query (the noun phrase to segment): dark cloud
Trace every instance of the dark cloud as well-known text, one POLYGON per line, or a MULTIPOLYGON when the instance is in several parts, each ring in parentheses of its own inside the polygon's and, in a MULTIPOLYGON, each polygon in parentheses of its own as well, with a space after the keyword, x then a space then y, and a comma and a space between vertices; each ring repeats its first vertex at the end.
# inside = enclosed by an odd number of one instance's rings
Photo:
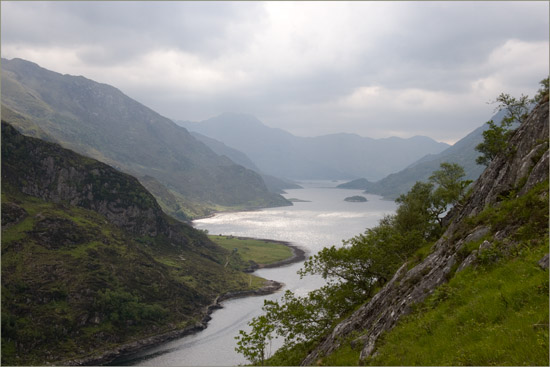
POLYGON ((2 2, 2 52, 4 57, 27 57, 47 68, 66 73, 80 74, 117 86, 132 97, 172 118, 199 120, 227 111, 251 113, 273 126, 279 126, 304 135, 343 131, 369 135, 400 134, 407 137, 421 133, 443 140, 456 140, 478 126, 492 111, 485 103, 502 91, 531 93, 537 89, 537 82, 548 74, 548 2, 542 2, 291 2, 172 2, 102 2, 2 2))

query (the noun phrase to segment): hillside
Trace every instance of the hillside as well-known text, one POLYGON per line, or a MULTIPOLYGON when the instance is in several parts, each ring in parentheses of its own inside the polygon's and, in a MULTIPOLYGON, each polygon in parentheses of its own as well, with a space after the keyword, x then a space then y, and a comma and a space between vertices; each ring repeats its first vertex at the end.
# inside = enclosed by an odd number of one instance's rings
MULTIPOLYGON (((92 157, 140 178, 146 176, 151 176, 181 199, 179 217, 202 215, 210 210, 228 208, 247 208, 286 205, 291 205, 284 198, 268 191, 261 177, 254 172, 236 164, 226 157, 221 157, 171 121, 128 97, 112 86, 98 83, 80 76, 63 75, 44 69, 33 63, 19 59, 9 60, 2 59, 2 112, 13 117, 10 121, 25 134, 45 138, 84 155, 92 157), (193 207, 205 208, 197 212, 193 207)), ((167 198, 157 197, 168 207, 167 198)))
POLYGON ((263 280, 242 272, 249 264, 210 241, 205 234, 164 214, 152 195, 134 178, 94 159, 81 156, 58 145, 22 135, 7 123, 2 122, 2 365, 28 365, 98 363, 108 362, 120 352, 130 350, 144 342, 134 343, 150 337, 149 342, 177 336, 204 328, 208 309, 222 293, 261 288, 263 280))
MULTIPOLYGON (((476 164, 475 160, 479 154, 474 148, 483 140, 482 133, 488 126, 484 124, 451 146, 440 153, 427 155, 398 172, 392 173, 378 181, 372 182, 364 178, 351 181, 337 186, 340 188, 347 188, 360 189, 364 190, 368 193, 379 195, 392 200, 405 193, 418 181, 427 181, 432 172, 438 169, 442 162, 456 163, 463 167, 466 174, 465 178, 471 180, 476 180, 481 174, 486 166, 476 164)), ((505 111, 501 111, 491 118, 495 123, 499 123, 502 119, 505 111)))
POLYGON ((452 210, 447 216, 448 227, 426 256, 421 253, 403 264, 379 292, 336 326, 302 361, 303 365, 319 364, 334 365, 338 364, 457 365, 548 365, 548 170, 549 160, 548 139, 549 107, 547 96, 545 101, 534 109, 527 120, 515 131, 510 140, 508 149, 495 158, 475 183, 466 201, 452 210))
POLYGON ((236 149, 228 147, 223 143, 217 140, 208 137, 202 134, 195 132, 191 132, 191 135, 197 139, 197 140, 202 142, 218 155, 227 157, 237 164, 260 174, 269 191, 276 193, 283 193, 285 189, 292 189, 301 188, 301 186, 287 180, 285 180, 266 174, 262 173, 260 169, 243 153, 236 149))
POLYGON ((429 138, 417 136, 409 139, 396 138, 374 139, 363 137, 353 134, 335 134, 316 137, 297 137, 283 130, 268 127, 256 118, 249 115, 233 113, 225 113, 219 116, 198 123, 188 122, 178 122, 183 126, 190 130, 220 141, 228 146, 239 150, 246 154, 262 172, 278 177, 294 179, 347 179, 365 177, 371 180, 380 179, 389 174, 404 168, 427 154, 438 153, 447 148, 447 144, 437 142, 429 138))

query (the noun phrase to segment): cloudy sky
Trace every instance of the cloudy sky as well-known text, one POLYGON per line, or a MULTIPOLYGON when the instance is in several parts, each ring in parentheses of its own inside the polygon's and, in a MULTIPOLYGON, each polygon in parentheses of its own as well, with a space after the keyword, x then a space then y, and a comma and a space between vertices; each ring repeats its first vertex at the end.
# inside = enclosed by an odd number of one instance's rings
POLYGON ((503 92, 518 96, 523 93, 533 96, 549 69, 549 5, 548 1, 488 2, 213 2, 43 2, 1 1, 1 53, 4 58, 24 58, 56 72, 83 76, 115 86, 131 97, 172 119, 199 121, 226 112, 241 112, 255 115, 267 125, 284 129, 301 136, 314 136, 339 132, 347 132, 372 137, 427 135, 437 140, 452 143, 490 119, 495 106, 487 103, 503 92))

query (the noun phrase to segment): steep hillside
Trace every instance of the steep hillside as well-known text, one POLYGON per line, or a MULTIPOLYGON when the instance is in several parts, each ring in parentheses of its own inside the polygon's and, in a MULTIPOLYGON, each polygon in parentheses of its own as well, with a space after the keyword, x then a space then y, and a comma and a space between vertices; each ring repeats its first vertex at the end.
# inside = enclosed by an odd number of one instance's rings
POLYGON ((220 141, 228 146, 244 152, 263 172, 279 177, 295 179, 346 179, 360 177, 366 177, 371 180, 379 179, 391 173, 402 169, 427 154, 438 153, 447 148, 447 144, 436 142, 430 138, 417 136, 409 139, 394 138, 378 139, 367 138, 352 134, 337 134, 308 138, 295 136, 283 130, 267 127, 254 117, 249 115, 232 113, 227 113, 198 123, 180 122, 184 127, 220 141))
POLYGON ((234 162, 244 167, 260 174, 265 183, 268 190, 274 193, 282 193, 287 189, 292 189, 301 188, 301 186, 287 180, 285 180, 269 175, 262 173, 261 171, 245 154, 238 150, 227 146, 223 143, 217 140, 208 137, 202 134, 195 132, 191 132, 192 136, 202 142, 220 156, 226 156, 234 162))
POLYGON ((2 365, 43 365, 49 363, 105 362, 116 355, 116 351, 132 348, 126 344, 149 337, 162 339, 166 332, 173 336, 203 328, 207 309, 218 296, 226 292, 260 287, 264 281, 239 271, 250 265, 210 241, 205 234, 164 214, 152 195, 143 188, 135 178, 95 160, 81 156, 58 145, 22 135, 9 125, 2 123, 2 365))
MULTIPOLYGON (((8 60, 2 59, 2 109, 8 108, 10 113, 24 118, 9 120, 25 134, 42 137, 45 133, 51 140, 56 141, 65 147, 99 160, 138 177, 147 175, 155 178, 168 189, 173 190, 192 203, 203 203, 211 209, 223 207, 251 207, 289 205, 287 201, 279 195, 269 193, 260 175, 219 156, 192 137, 187 131, 155 112, 126 96, 116 88, 95 82, 80 76, 63 75, 41 68, 37 65, 20 59, 8 60)), ((196 214, 186 208, 181 209, 189 214, 196 214)))
MULTIPOLYGON (((354 180, 350 182, 339 185, 338 188, 347 188, 360 189, 364 190, 368 193, 380 195, 388 199, 395 199, 400 195, 405 193, 418 181, 427 181, 432 172, 438 169, 442 162, 456 163, 464 168, 466 175, 465 179, 476 180, 484 170, 486 166, 476 164, 476 159, 479 154, 474 148, 483 140, 482 134, 486 129, 488 125, 484 124, 457 142, 452 146, 437 154, 432 154, 425 156, 399 172, 393 173, 376 182, 371 182, 365 178, 354 180)), ((501 111, 491 118, 495 123, 499 123, 502 119, 505 111, 501 111)))
POLYGON ((523 364, 548 365, 548 169, 549 161, 548 138, 549 106, 547 97, 545 102, 535 108, 526 121, 515 132, 511 138, 508 149, 494 159, 473 186, 471 193, 463 205, 457 206, 447 215, 448 226, 445 232, 433 246, 429 255, 409 261, 402 265, 392 278, 373 298, 336 326, 333 330, 303 361, 303 365, 320 364, 355 364, 359 363, 386 364, 484 365, 523 364), (417 358, 418 352, 426 354, 425 358, 417 358))

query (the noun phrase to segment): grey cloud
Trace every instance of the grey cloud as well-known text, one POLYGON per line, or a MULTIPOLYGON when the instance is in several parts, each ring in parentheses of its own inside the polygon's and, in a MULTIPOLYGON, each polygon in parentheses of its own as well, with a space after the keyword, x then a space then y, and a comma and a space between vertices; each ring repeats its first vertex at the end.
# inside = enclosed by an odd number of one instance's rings
MULTIPOLYGON (((115 66, 132 61, 135 71, 138 58, 155 50, 179 50, 194 55, 207 67, 218 68, 223 72, 243 61, 243 70, 252 80, 244 85, 213 90, 204 94, 188 89, 176 90, 174 85, 148 85, 142 88, 119 77, 117 86, 134 98, 168 116, 177 119, 204 119, 225 111, 253 113, 273 126, 277 124, 305 135, 339 129, 363 134, 384 128, 414 135, 414 131, 432 131, 435 138, 444 138, 461 130, 464 134, 476 127, 488 116, 486 100, 479 101, 479 106, 464 106, 464 111, 452 111, 446 118, 441 111, 398 110, 389 106, 372 110, 347 112, 327 107, 360 87, 381 86, 389 91, 416 88, 458 96, 470 93, 472 82, 493 75, 486 62, 490 54, 511 39, 548 42, 548 2, 388 2, 382 15, 388 26, 373 30, 364 21, 371 10, 371 2, 357 2, 331 5, 351 8, 350 24, 335 21, 336 13, 318 21, 318 28, 331 30, 342 42, 352 39, 357 40, 349 54, 339 55, 332 64, 309 56, 308 51, 316 49, 318 39, 299 33, 299 24, 292 42, 308 69, 299 74, 265 70, 261 62, 269 63, 269 55, 257 58, 252 72, 246 63, 249 49, 258 42, 257 36, 270 26, 266 4, 276 6, 280 3, 248 2, 64 2, 2 2, 2 44, 31 48, 47 47, 73 49, 84 66, 108 71, 115 66), (227 65, 226 55, 238 57, 227 65)), ((500 79, 505 85, 516 89, 529 84, 536 90, 536 82, 544 77, 534 69, 500 79)), ((284 64, 281 69, 294 67, 284 64)), ((268 51, 271 45, 262 45, 268 51)))
POLYGON ((2 22, 2 41, 24 43, 31 45, 42 46, 46 45, 79 47, 89 45, 92 50, 99 50, 95 55, 93 51, 85 51, 80 54, 85 62, 116 63, 146 52, 154 48, 173 48, 193 53, 203 54, 208 57, 216 56, 229 48, 238 47, 252 34, 248 33, 239 33, 239 39, 227 39, 234 24, 251 19, 261 19, 262 13, 259 4, 251 3, 247 6, 239 6, 230 2, 125 2, 98 2, 65 1, 61 2, 35 2, 31 4, 24 2, 3 3, 2 22))

